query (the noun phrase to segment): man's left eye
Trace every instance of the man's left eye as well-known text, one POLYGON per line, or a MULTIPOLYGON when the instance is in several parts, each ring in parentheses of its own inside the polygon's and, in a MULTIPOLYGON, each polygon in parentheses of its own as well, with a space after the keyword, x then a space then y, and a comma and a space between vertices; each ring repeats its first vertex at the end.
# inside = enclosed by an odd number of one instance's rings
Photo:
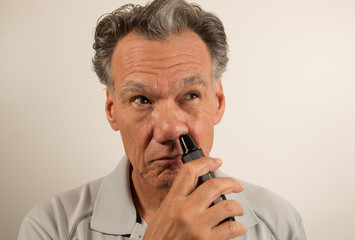
POLYGON ((137 103, 140 104, 151 104, 151 102, 147 97, 139 95, 140 96, 136 96, 132 98, 131 97, 131 102, 137 103))
POLYGON ((190 100, 200 98, 200 94, 196 92, 189 92, 185 94, 184 97, 185 100, 190 100))

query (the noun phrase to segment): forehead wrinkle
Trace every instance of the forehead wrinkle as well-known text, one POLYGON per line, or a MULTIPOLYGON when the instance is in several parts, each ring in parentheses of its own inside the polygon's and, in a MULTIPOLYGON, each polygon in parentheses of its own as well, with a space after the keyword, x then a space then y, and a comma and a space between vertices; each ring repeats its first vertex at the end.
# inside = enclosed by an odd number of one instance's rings
MULTIPOLYGON (((138 62, 133 62, 131 65, 135 67, 145 67, 149 69, 150 70, 170 70, 170 69, 184 65, 193 64, 200 64, 199 60, 192 59, 190 55, 188 54, 176 54, 178 55, 170 56, 159 57, 153 58, 151 55, 150 57, 146 59, 142 59, 138 62), (182 62, 178 60, 183 57, 185 56, 189 59, 182 62), (173 62, 167 65, 165 64, 168 60, 169 61, 173 62), (173 59, 177 59, 176 61, 173 59)), ((147 70, 148 73, 152 73, 150 72, 147 70)))

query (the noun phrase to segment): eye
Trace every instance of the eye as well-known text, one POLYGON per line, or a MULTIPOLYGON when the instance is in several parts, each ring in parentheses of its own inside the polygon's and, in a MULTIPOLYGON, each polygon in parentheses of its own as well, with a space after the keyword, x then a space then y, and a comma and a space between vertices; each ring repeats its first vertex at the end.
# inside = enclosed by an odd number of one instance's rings
POLYGON ((184 95, 184 100, 191 100, 195 99, 200 98, 200 94, 197 92, 189 92, 184 95))
POLYGON ((151 104, 151 101, 147 98, 145 96, 139 95, 140 96, 135 96, 131 98, 130 102, 133 102, 139 104, 151 104))

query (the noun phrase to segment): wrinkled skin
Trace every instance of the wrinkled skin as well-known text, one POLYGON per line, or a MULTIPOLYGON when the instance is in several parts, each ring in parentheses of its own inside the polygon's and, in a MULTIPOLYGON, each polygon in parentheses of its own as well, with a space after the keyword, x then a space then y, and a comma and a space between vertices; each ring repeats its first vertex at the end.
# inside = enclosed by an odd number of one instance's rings
POLYGON ((165 40, 149 40, 134 32, 130 33, 117 43, 112 59, 112 70, 115 88, 114 92, 107 91, 106 112, 109 123, 113 129, 120 132, 126 153, 132 165, 131 175, 133 198, 138 211, 148 224, 145 239, 197 239, 202 236, 198 235, 196 230, 207 228, 202 239, 225 239, 242 234, 245 230, 243 226, 236 222, 225 223, 215 227, 225 217, 243 214, 243 207, 238 203, 230 201, 208 208, 211 202, 222 193, 243 191, 241 184, 231 179, 214 179, 194 190, 195 183, 199 176, 217 168, 221 165, 221 160, 210 158, 204 158, 189 164, 183 165, 181 161, 182 152, 178 139, 182 133, 189 133, 208 156, 212 147, 214 125, 218 124, 222 118, 225 107, 225 101, 222 85, 220 81, 213 85, 211 75, 211 58, 205 44, 198 35, 191 31, 187 30, 175 35, 171 35, 165 40), (209 231, 216 231, 211 236, 204 235, 209 231), (192 218, 197 226, 191 225, 192 218), (160 223, 167 227, 163 230, 160 223), (227 238, 220 235, 223 231, 227 238))

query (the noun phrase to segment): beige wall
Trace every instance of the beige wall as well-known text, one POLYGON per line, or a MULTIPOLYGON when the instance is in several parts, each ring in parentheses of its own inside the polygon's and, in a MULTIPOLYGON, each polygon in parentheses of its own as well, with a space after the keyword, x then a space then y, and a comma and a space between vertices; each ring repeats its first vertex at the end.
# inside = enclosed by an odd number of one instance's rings
MULTIPOLYGON (((355 166, 355 0, 259 0, 251 1, 206 0, 198 2, 204 7, 217 13, 225 23, 231 50, 229 68, 223 79, 227 100, 227 109, 224 120, 217 128, 213 155, 224 159, 223 170, 234 176, 272 189, 292 202, 302 214, 309 239, 355 239, 353 228, 355 211, 355 178, 353 173, 355 166)), ((99 16, 128 1, 98 1, 76 0, 49 1, 39 0, 23 1, 0 0, 0 121, 1 239, 15 239, 21 219, 34 204, 55 194, 108 174, 115 167, 123 152, 119 135, 112 131, 106 121, 104 111, 105 92, 91 69, 93 28, 99 16)))

